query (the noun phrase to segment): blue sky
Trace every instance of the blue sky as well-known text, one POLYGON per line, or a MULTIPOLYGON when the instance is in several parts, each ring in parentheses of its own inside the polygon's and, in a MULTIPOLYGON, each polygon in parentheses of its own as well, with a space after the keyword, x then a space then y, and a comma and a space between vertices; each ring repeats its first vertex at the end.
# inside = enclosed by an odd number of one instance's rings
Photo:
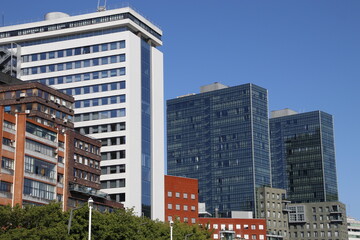
MULTIPOLYGON (((340 200, 347 205, 348 214, 360 220, 360 192, 356 186, 359 181, 357 175, 360 171, 360 160, 356 149, 360 147, 360 106, 360 30, 360 1, 356 0, 339 1, 325 0, 274 0, 270 1, 246 0, 229 0, 225 1, 207 0, 184 0, 180 1, 160 0, 133 0, 127 2, 135 9, 162 28, 164 33, 162 50, 164 54, 165 64, 165 100, 184 94, 199 92, 199 87, 214 82, 219 82, 231 86, 250 82, 269 89, 269 111, 288 108, 303 112, 317 110, 322 110, 334 115, 337 168, 340 200)), ((42 0, 13 0, 1 2, 0 11, 6 25, 43 19, 45 13, 53 11, 62 11, 73 15, 96 10, 97 0, 56 1, 42 0)), ((108 5, 112 7, 121 6, 125 1, 108 0, 108 5)))

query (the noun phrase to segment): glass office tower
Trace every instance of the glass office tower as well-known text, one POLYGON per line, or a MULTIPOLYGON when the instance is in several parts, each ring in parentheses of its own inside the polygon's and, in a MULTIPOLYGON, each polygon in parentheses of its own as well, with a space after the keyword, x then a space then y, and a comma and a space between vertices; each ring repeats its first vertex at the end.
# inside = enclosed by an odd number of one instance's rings
POLYGON ((25 81, 39 81, 75 97, 74 118, 63 121, 74 121, 76 131, 102 141, 101 154, 101 188, 113 200, 123 203, 125 207, 134 208, 136 213, 156 219, 164 219, 164 207, 163 184, 164 165, 163 74, 163 56, 158 47, 162 45, 162 30, 129 7, 73 16, 57 12, 47 14, 44 21, 34 22, 0 28, 0 48, 14 52, 18 58, 17 67, 17 77, 25 81))
POLYGON ((337 182, 335 160, 335 152, 333 130, 333 120, 331 115, 321 111, 316 111, 304 113, 298 113, 289 109, 283 109, 285 110, 273 111, 270 120, 271 154, 272 168, 272 187, 283 188, 287 190, 288 200, 295 202, 312 202, 337 201, 338 197, 337 182))
POLYGON ((183 96, 167 101, 167 140, 168 174, 199 179, 199 202, 206 202, 207 212, 214 213, 217 207, 221 216, 229 216, 230 211, 255 211, 255 188, 259 186, 270 186, 271 182, 268 125, 268 109, 267 90, 258 86, 251 84, 230 87, 217 83, 202 87, 201 93, 183 96))

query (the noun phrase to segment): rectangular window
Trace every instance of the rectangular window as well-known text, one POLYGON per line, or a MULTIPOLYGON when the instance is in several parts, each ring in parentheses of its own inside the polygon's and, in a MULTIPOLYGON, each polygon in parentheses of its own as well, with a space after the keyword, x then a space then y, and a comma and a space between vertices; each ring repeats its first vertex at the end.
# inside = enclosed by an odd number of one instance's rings
POLYGON ((51 185, 36 181, 24 178, 24 188, 23 193, 26 195, 31 195, 32 197, 36 197, 48 200, 55 200, 55 187, 51 185))

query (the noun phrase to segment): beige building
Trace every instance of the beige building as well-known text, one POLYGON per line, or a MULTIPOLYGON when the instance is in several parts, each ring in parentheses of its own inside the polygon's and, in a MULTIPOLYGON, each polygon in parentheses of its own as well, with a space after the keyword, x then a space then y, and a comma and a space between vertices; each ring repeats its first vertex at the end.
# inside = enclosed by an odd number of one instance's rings
POLYGON ((267 240, 289 239, 288 234, 288 210, 287 206, 289 202, 286 199, 286 191, 282 189, 266 187, 257 188, 257 207, 256 218, 265 218, 267 227, 267 240))

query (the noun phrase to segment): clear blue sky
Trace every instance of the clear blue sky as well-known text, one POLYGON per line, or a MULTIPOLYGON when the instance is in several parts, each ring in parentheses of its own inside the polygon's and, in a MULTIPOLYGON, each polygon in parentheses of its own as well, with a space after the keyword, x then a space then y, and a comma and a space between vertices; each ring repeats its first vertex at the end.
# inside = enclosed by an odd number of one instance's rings
MULTIPOLYGON (((358 186, 360 170, 360 159, 356 151, 360 149, 360 93, 360 1, 356 0, 339 1, 325 0, 274 0, 270 1, 238 0, 217 1, 213 0, 133 0, 128 2, 135 9, 162 28, 164 45, 161 49, 165 58, 165 100, 184 94, 199 92, 199 86, 215 82, 219 82, 232 86, 250 82, 269 89, 270 111, 288 107, 301 112, 316 110, 322 110, 334 115, 337 166, 340 200, 347 204, 348 214, 360 220, 360 191, 358 186)), ((96 10, 97 0, 54 1, 50 0, 14 0, 1 2, 0 13, 4 15, 5 25, 35 20, 41 20, 44 14, 51 11, 62 11, 73 15, 96 10)), ((124 1, 108 0, 108 5, 112 7, 120 6, 124 1)))

